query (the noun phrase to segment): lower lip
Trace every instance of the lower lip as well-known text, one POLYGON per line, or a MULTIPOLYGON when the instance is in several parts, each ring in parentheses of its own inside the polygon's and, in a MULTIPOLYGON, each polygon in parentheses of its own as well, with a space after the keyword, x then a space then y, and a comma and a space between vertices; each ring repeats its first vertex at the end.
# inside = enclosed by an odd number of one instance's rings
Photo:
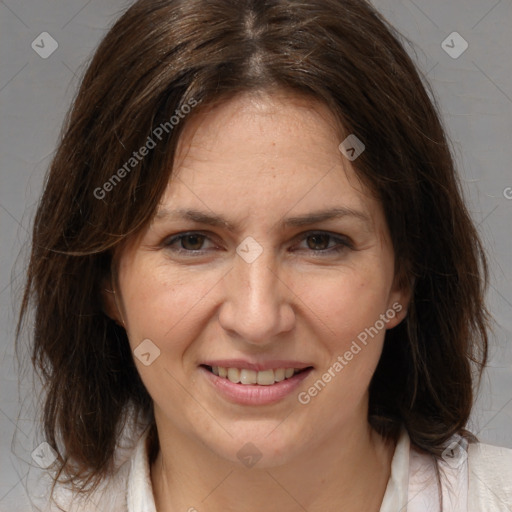
POLYGON ((201 366, 199 368, 218 391, 228 400, 235 403, 243 405, 264 405, 277 402, 294 392, 305 378, 309 375, 313 368, 309 368, 289 378, 271 385, 249 385, 233 383, 228 379, 224 377, 220 377, 214 374, 206 368, 201 366))

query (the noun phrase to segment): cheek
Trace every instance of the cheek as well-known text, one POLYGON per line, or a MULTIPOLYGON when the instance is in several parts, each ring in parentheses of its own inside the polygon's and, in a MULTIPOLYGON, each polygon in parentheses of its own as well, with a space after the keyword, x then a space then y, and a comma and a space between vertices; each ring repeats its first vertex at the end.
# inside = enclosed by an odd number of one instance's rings
POLYGON ((312 312, 308 315, 318 324, 323 324, 323 330, 336 338, 334 342, 343 345, 350 339, 356 338, 359 333, 372 326, 386 310, 389 291, 386 277, 375 272, 360 272, 340 271, 326 278, 313 280, 302 278, 300 286, 297 290, 297 294, 306 307, 312 312))
MULTIPOLYGON (((339 275, 335 280, 325 281, 308 294, 305 290, 302 298, 312 312, 308 316, 312 324, 311 330, 318 336, 318 343, 322 345, 326 356, 323 360, 319 379, 328 386, 328 391, 322 395, 324 401, 343 402, 344 406, 338 413, 343 416, 356 410, 367 390, 380 358, 386 331, 386 324, 381 318, 389 312, 387 301, 388 295, 387 280, 384 274, 368 273, 360 273, 339 275)), ((387 315, 391 321, 396 312, 392 311, 387 315)), ((316 388, 310 391, 315 393, 316 388)))
POLYGON ((149 259, 143 262, 135 260, 136 265, 126 265, 120 274, 120 281, 123 285, 122 291, 128 337, 138 372, 147 390, 156 403, 167 403, 166 407, 170 407, 168 400, 170 396, 182 398, 177 402, 183 405, 183 389, 179 383, 183 381, 185 368, 183 367, 185 355, 205 327, 206 309, 211 307, 208 294, 219 280, 218 276, 202 272, 191 272, 184 269, 172 269, 159 261, 151 261, 149 259), (147 353, 151 354, 145 361, 140 356, 147 353))
POLYGON ((200 311, 204 309, 205 299, 216 282, 213 275, 182 269, 170 270, 169 266, 149 259, 137 265, 126 266, 123 270, 124 276, 122 293, 124 301, 125 317, 130 344, 135 347, 141 340, 149 338, 158 346, 166 350, 178 349, 185 340, 183 333, 184 329, 189 339, 194 329, 200 328, 200 311))

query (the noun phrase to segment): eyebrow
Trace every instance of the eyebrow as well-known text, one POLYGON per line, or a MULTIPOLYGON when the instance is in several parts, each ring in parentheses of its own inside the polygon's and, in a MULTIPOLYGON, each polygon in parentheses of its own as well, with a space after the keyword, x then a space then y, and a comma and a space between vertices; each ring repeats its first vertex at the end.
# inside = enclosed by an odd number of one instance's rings
MULTIPOLYGON (((324 221, 348 217, 358 219, 366 224, 368 229, 371 229, 372 223, 370 218, 366 213, 346 207, 337 207, 335 208, 325 209, 312 212, 298 216, 288 217, 278 222, 283 227, 301 227, 319 223, 324 221)), ((169 210, 165 208, 160 208, 155 215, 155 219, 186 220, 215 227, 224 228, 232 232, 238 231, 236 226, 220 215, 214 215, 201 211, 193 209, 185 209, 169 210)))

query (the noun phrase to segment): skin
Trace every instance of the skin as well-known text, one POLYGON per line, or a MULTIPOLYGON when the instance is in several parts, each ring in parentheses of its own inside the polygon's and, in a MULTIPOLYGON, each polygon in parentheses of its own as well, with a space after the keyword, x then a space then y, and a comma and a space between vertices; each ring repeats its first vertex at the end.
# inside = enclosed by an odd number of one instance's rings
POLYGON ((311 100, 275 91, 270 96, 263 93, 239 95, 190 119, 181 135, 172 176, 153 222, 116 257, 116 298, 107 295, 108 313, 126 328, 132 349, 148 338, 160 349, 160 356, 148 367, 135 358, 139 373, 152 398, 161 449, 150 473, 158 512, 195 509, 213 511, 245 511, 378 511, 387 485, 394 446, 372 430, 367 421, 369 383, 379 360, 386 331, 404 319, 410 294, 396 285, 393 250, 382 208, 358 180, 348 160, 339 151, 340 136, 328 108, 311 100), (204 360, 218 358, 296 359, 315 367, 299 388, 306 391, 350 346, 353 340, 397 302, 403 308, 306 406, 299 403, 295 392, 275 404, 254 406, 232 404, 221 397, 197 368, 204 360), (282 220, 331 207, 352 208, 367 217, 367 222, 356 216, 346 216, 305 226, 282 226, 282 220), (213 215, 223 215, 237 230, 172 218, 163 212, 180 208, 192 208, 213 215), (235 252, 238 245, 250 235, 264 250, 250 265, 235 252), (245 467, 237 457, 237 451, 251 441, 263 456, 253 468, 245 467), (192 231, 207 236, 168 243, 173 235, 192 231), (348 247, 329 237, 312 238, 312 231, 321 231, 350 241, 348 247))

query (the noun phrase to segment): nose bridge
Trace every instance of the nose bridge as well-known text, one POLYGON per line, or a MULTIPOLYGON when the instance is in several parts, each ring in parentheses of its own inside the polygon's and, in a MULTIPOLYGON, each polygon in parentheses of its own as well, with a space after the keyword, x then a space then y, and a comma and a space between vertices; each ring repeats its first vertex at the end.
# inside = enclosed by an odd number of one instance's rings
POLYGON ((278 300, 279 287, 278 270, 269 251, 266 251, 266 255, 262 255, 252 263, 239 262, 240 271, 247 286, 247 295, 249 304, 252 304, 255 308, 268 307, 269 309, 274 308, 278 300))
POLYGON ((227 294, 227 312, 222 316, 224 329, 235 331, 248 342, 257 343, 262 343, 274 337, 281 332, 290 328, 293 315, 285 293, 286 288, 281 283, 274 255, 270 249, 264 249, 254 260, 247 260, 242 256, 236 258, 233 271, 229 273, 229 282, 227 294))

